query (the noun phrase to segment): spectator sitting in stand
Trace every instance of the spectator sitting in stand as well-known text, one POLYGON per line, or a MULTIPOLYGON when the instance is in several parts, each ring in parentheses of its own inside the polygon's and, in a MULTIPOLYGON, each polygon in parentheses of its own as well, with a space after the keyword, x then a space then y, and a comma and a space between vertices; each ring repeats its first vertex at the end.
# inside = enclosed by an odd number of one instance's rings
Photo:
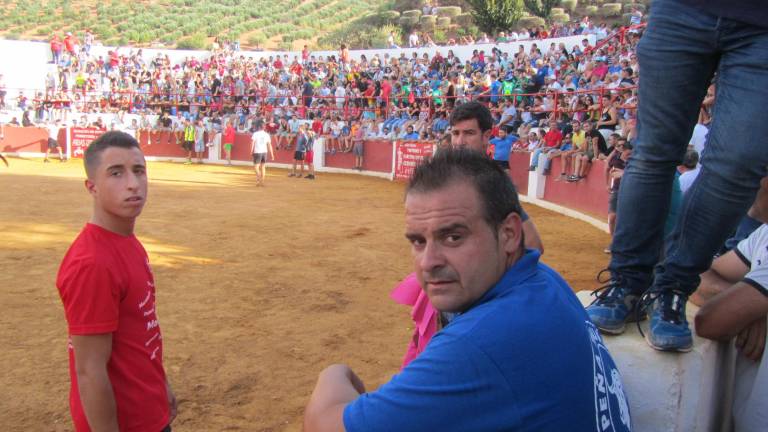
POLYGON ((690 148, 686 153, 681 164, 678 168, 680 175, 679 180, 681 193, 685 194, 695 180, 698 175, 700 170, 699 161, 699 155, 697 151, 690 148))

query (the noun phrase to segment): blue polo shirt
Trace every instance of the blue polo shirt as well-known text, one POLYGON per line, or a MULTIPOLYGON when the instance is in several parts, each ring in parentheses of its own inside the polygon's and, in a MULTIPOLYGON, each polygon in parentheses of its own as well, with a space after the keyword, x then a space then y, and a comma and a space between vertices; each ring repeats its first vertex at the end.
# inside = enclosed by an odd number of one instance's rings
POLYGON ((364 394, 345 407, 343 418, 347 432, 366 431, 518 431, 630 431, 630 415, 620 376, 597 330, 590 322, 583 308, 568 285, 554 270, 539 262, 539 252, 529 250, 473 307, 458 316, 433 337, 425 351, 398 374, 376 391, 364 394))
POLYGON ((508 135, 504 138, 492 138, 489 142, 494 145, 494 154, 493 159, 500 161, 508 161, 512 145, 517 141, 517 138, 511 135, 508 135))

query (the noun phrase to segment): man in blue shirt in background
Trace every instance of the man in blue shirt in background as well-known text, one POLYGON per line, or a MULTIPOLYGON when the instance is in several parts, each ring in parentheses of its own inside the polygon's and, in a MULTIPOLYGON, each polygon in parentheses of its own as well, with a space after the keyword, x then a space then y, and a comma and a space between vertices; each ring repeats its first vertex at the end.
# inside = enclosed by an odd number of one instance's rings
POLYGON ((304 430, 308 432, 343 431, 563 431, 630 430, 630 413, 619 374, 597 331, 568 285, 555 271, 540 263, 538 251, 524 249, 520 204, 512 182, 500 167, 475 150, 461 148, 443 150, 417 167, 406 191, 406 237, 411 245, 415 270, 420 284, 438 311, 457 315, 430 342, 423 353, 376 391, 367 393, 361 380, 346 365, 333 365, 322 372, 305 412, 304 430))
POLYGON ((494 145, 494 151, 493 158, 500 167, 505 170, 509 170, 509 157, 512 146, 518 139, 516 136, 508 134, 506 128, 502 126, 499 130, 498 134, 499 136, 490 140, 490 144, 494 145))

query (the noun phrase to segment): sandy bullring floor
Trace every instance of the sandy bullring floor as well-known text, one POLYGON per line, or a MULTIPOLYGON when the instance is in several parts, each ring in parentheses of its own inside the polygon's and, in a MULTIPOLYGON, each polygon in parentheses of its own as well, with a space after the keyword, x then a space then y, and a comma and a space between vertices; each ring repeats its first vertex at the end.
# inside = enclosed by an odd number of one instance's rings
MULTIPOLYGON (((150 255, 158 289, 158 310, 164 337, 165 366, 181 404, 174 431, 300 431, 302 411, 319 371, 332 362, 347 362, 373 390, 397 370, 411 330, 408 310, 388 299, 389 290, 410 271, 409 248, 403 237, 402 184, 350 175, 319 175, 316 181, 288 178, 285 171, 270 169, 267 187, 256 189, 252 171, 248 168, 151 163, 149 169, 151 196, 136 229, 150 255)), ((66 326, 54 282, 58 266, 68 246, 89 216, 91 201, 82 184, 82 162, 44 164, 39 160, 10 159, 11 168, 0 167, 0 236, 0 306, 0 385, 5 394, 0 400, 0 426, 7 431, 69 431, 66 326)), ((530 205, 526 208, 538 225, 546 247, 545 261, 561 272, 576 290, 595 288, 594 276, 608 261, 602 252, 609 236, 586 224, 530 205)))

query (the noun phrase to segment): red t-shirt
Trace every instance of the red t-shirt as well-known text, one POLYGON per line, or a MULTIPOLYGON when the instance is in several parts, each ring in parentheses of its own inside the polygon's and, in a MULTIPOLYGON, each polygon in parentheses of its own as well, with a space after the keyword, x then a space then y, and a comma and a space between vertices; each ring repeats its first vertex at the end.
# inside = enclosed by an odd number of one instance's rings
POLYGON ((543 138, 545 143, 545 147, 555 147, 563 140, 563 136, 559 129, 553 128, 545 134, 543 138))
POLYGON ((264 130, 268 133, 273 134, 277 133, 279 127, 278 124, 273 121, 268 123, 264 126, 264 130))
POLYGON ((223 139, 225 144, 234 144, 235 140, 235 136, 236 132, 234 127, 230 126, 229 126, 224 129, 223 139))
MULTIPOLYGON (((115 398, 120 431, 160 431, 168 424, 169 416, 165 374, 162 364, 162 337, 156 314, 154 279, 145 250, 135 236, 122 236, 93 224, 86 224, 67 252, 60 267, 56 283, 63 305, 70 335, 112 334, 112 350, 107 369, 115 398)), ((70 408, 76 432, 90 431, 81 403, 78 388, 73 347, 70 341, 68 349, 71 382, 70 395, 70 408)))
POLYGON ((319 135, 322 134, 323 126, 322 121, 318 118, 316 118, 312 123, 312 129, 315 133, 319 135))
POLYGON ((74 44, 75 42, 73 38, 69 36, 68 36, 64 38, 64 42, 65 48, 71 53, 75 52, 74 51, 74 44))

